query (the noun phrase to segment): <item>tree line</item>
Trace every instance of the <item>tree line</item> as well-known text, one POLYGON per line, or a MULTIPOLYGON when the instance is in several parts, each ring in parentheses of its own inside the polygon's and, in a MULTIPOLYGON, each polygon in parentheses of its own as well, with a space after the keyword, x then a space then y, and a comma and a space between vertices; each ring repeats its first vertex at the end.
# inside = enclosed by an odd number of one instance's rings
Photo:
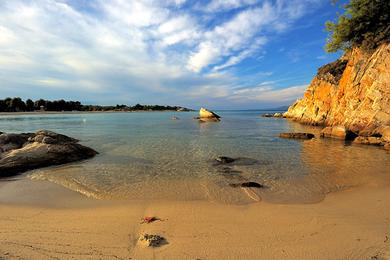
POLYGON ((189 109, 177 106, 146 105, 137 104, 133 106, 123 105, 110 106, 90 105, 84 105, 77 101, 66 101, 62 99, 53 101, 41 99, 34 101, 30 99, 23 101, 20 97, 16 97, 12 98, 9 97, 2 100, 0 98, 0 112, 18 112, 47 111, 162 111, 166 110, 183 111, 189 111, 189 109))

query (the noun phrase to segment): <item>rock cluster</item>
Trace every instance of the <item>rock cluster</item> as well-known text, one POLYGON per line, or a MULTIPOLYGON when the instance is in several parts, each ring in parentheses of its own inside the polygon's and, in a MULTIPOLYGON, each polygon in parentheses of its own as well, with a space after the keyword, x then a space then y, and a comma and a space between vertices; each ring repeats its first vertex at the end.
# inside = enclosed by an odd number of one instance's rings
MULTIPOLYGON (((383 44, 372 53, 367 53, 357 47, 347 53, 336 63, 327 65, 329 66, 319 70, 319 72, 305 92, 304 97, 293 104, 283 116, 289 118, 305 123, 330 127, 324 129, 321 135, 324 137, 334 137, 346 139, 353 139, 358 136, 367 137, 376 137, 380 139, 384 146, 389 143, 388 134, 390 122, 390 44, 383 44)), ((366 143, 378 143, 378 141, 366 141, 371 139, 367 139, 363 142, 364 138, 360 138, 355 142, 366 143)))
POLYGON ((260 115, 263 117, 272 117, 281 118, 285 116, 281 113, 277 113, 279 112, 273 114, 271 113, 267 113, 260 115))
POLYGON ((76 139, 49 131, 41 130, 35 133, 7 134, 3 132, 0 136, 0 177, 11 176, 25 171, 53 165, 57 165, 81 160, 90 158, 96 155, 98 153, 90 148, 80 145, 76 139))
POLYGON ((281 133, 280 132, 279 137, 283 138, 298 139, 311 139, 315 137, 315 135, 311 133, 281 133))

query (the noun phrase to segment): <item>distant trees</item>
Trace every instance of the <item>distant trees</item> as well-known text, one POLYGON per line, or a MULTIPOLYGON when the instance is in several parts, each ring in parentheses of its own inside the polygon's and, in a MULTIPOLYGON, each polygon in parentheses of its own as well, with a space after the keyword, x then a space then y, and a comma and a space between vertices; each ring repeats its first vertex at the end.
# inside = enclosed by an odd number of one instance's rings
POLYGON ((27 99, 26 102, 26 111, 33 111, 34 109, 34 103, 31 99, 27 99))
POLYGON ((327 52, 335 52, 339 50, 346 50, 355 46, 360 46, 367 50, 373 49, 383 43, 390 42, 390 4, 389 0, 350 0, 350 2, 344 6, 345 10, 344 14, 338 16, 338 22, 327 21, 326 28, 330 35, 325 48, 327 52))
POLYGON ((41 110, 41 106, 45 111, 150 111, 148 110, 156 111, 173 110, 188 111, 190 110, 185 108, 174 106, 146 105, 137 104, 134 106, 121 105, 111 106, 87 105, 83 105, 78 101, 74 101, 56 100, 52 101, 41 99, 34 101, 27 99, 25 103, 21 98, 17 97, 11 98, 9 97, 3 100, 0 100, 0 112, 27 112, 41 110))

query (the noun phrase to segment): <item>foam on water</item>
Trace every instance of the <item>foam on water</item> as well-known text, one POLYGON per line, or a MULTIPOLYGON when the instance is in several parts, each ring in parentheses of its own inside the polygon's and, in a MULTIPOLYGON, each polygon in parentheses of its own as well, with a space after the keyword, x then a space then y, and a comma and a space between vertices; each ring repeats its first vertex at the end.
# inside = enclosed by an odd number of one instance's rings
POLYGON ((319 201, 328 193, 367 183, 388 184, 390 177, 387 171, 390 167, 389 154, 385 151, 375 147, 352 145, 336 140, 317 139, 302 141, 281 139, 277 137, 280 132, 288 132, 301 131, 318 133, 319 129, 282 119, 262 118, 259 111, 225 111, 220 113, 223 117, 220 123, 199 123, 193 119, 194 113, 155 112, 151 113, 105 113, 7 116, 0 117, 0 130, 4 132, 25 132, 48 129, 80 139, 81 143, 97 150, 100 154, 91 160, 32 171, 26 175, 33 179, 47 180, 59 184, 88 196, 103 199, 161 199, 206 200, 237 204, 248 203, 260 198, 270 202, 283 203, 309 203, 319 201), (222 155, 232 157, 244 157, 253 159, 254 163, 229 166, 216 166, 214 158, 222 155), (263 184, 267 188, 246 190, 229 186, 244 181, 254 181, 263 184), (175 115, 181 120, 170 120, 175 115))

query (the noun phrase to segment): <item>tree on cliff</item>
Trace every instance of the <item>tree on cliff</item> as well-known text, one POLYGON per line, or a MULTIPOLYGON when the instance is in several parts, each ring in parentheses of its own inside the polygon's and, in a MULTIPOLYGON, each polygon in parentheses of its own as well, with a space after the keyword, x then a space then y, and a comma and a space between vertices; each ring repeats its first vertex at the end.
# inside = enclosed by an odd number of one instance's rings
POLYGON ((338 21, 334 23, 329 20, 326 24, 327 31, 331 33, 330 37, 327 42, 326 47, 326 52, 335 52, 339 50, 346 50, 352 47, 360 46, 367 50, 373 49, 383 43, 390 42, 390 4, 389 0, 350 0, 350 2, 344 6, 345 10, 344 14, 338 16, 338 21))

